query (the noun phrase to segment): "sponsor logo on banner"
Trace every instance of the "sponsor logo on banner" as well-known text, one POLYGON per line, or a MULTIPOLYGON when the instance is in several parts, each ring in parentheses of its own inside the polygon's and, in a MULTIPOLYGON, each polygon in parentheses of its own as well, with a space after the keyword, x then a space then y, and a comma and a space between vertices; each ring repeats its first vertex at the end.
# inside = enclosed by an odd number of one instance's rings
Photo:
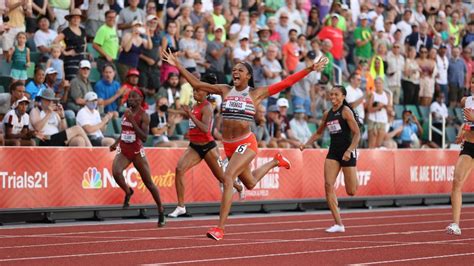
POLYGON ((38 171, 32 174, 31 174, 26 171, 17 173, 16 171, 11 172, 5 171, 0 171, 0 174, 2 189, 35 189, 48 188, 48 172, 40 172, 38 171))
MULTIPOLYGON (((372 171, 363 171, 359 170, 357 171, 357 175, 358 183, 359 187, 366 186, 368 186, 371 179, 372 171)), ((344 176, 343 171, 341 170, 338 175, 335 184, 335 188, 337 189, 340 187, 345 187, 344 176)))
MULTIPOLYGON (((85 189, 104 189, 109 187, 116 188, 120 187, 115 181, 111 172, 108 168, 105 168, 101 171, 95 167, 88 167, 86 171, 83 173, 82 188, 85 189)), ((132 167, 123 171, 123 175, 127 184, 133 188, 137 188, 140 190, 145 191, 146 187, 139 173, 136 169, 132 167)), ((151 175, 152 180, 155 185, 159 187, 171 187, 174 185, 175 173, 170 170, 167 170, 166 173, 157 175, 151 175)))
POLYGON ((410 182, 414 183, 435 182, 433 183, 440 182, 451 182, 454 178, 454 172, 455 166, 451 165, 424 165, 420 166, 410 166, 410 182))
MULTIPOLYGON (((275 167, 268 172, 256 185, 252 190, 244 190, 244 197, 264 197, 269 195, 271 190, 276 190, 280 189, 279 174, 279 168, 275 167)), ((260 167, 268 162, 273 160, 273 157, 257 157, 252 164, 252 171, 260 167)))

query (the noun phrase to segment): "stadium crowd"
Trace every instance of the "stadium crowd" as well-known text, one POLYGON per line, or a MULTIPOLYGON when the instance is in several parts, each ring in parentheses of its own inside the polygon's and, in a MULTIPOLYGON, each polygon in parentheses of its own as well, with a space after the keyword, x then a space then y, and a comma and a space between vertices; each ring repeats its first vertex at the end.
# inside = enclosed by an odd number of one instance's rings
MULTIPOLYGON (((270 85, 306 67, 319 57, 326 56, 331 61, 321 73, 312 73, 286 91, 271 97, 257 108, 253 130, 261 147, 295 148, 306 142, 316 129, 324 111, 331 107, 328 90, 337 83, 347 87, 347 100, 358 113, 364 128, 360 147, 377 148, 440 148, 443 144, 442 136, 434 131, 429 141, 430 120, 434 128, 445 129, 445 148, 454 141, 463 118, 459 103, 462 96, 469 95, 474 68, 474 5, 472 1, 406 0, 242 0, 148 0, 0 0, 0 116, 2 120, 0 145, 89 146, 109 146, 119 134, 120 118, 126 107, 127 95, 134 87, 143 90, 151 123, 147 146, 180 147, 187 145, 186 137, 188 122, 176 110, 193 103, 193 89, 174 67, 161 60, 159 51, 166 49, 178 56, 184 66, 198 77, 205 73, 214 73, 219 83, 229 83, 231 67, 240 60, 252 64, 255 87, 270 85)), ((221 139, 220 97, 212 94, 208 99, 213 105, 215 116, 213 134, 217 141, 221 139)), ((329 133, 313 147, 328 147, 329 133)))

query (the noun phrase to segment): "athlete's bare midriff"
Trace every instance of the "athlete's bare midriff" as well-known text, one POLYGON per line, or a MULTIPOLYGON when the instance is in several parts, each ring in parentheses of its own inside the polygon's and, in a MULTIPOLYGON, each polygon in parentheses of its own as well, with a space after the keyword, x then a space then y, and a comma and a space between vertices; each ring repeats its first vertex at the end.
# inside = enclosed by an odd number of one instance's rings
POLYGON ((225 141, 229 141, 237 139, 244 137, 250 133, 251 132, 250 128, 251 122, 247 121, 243 121, 227 119, 223 119, 223 132, 222 136, 225 141))
POLYGON ((464 137, 465 141, 472 143, 474 143, 474 132, 472 131, 465 131, 464 133, 464 137))

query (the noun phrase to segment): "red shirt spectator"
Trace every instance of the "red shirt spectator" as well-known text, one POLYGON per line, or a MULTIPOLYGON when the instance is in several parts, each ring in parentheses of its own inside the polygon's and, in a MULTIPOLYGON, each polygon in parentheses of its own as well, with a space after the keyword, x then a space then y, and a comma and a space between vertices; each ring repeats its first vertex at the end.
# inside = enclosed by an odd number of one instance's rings
POLYGON ((338 29, 336 26, 338 22, 338 16, 339 15, 335 14, 331 16, 331 26, 327 26, 323 27, 319 34, 318 33, 317 38, 321 40, 328 39, 332 41, 333 45, 333 46, 330 52, 336 60, 338 60, 342 59, 343 55, 343 34, 342 30, 338 29))
POLYGON ((293 29, 292 28, 289 32, 289 41, 282 47, 283 61, 285 65, 285 69, 290 73, 293 73, 299 61, 300 51, 300 50, 296 41, 297 41, 297 31, 293 29))

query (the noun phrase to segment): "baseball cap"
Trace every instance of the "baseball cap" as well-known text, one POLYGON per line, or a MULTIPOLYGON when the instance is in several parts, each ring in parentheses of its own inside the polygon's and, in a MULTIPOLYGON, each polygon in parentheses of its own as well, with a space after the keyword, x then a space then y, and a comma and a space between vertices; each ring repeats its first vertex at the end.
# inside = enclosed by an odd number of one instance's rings
POLYGON ((335 17, 339 19, 339 15, 336 13, 332 13, 331 16, 331 18, 334 18, 335 17))
POLYGON ((79 67, 82 68, 87 68, 91 69, 91 63, 87 60, 82 60, 81 62, 80 60, 80 63, 79 67))
POLYGON ((366 13, 362 13, 359 15, 359 19, 361 20, 368 19, 368 15, 366 13))
POLYGON ((297 106, 295 106, 294 114, 295 113, 304 113, 306 112, 303 106, 299 105, 297 106))
POLYGON ((84 97, 84 98, 86 102, 93 101, 97 100, 98 98, 97 94, 96 93, 91 91, 92 92, 87 92, 84 97))
POLYGON ((148 15, 146 18, 147 21, 156 20, 158 20, 158 17, 154 15, 148 15))
POLYGON ((277 106, 280 107, 287 107, 287 108, 289 107, 289 103, 287 99, 285 98, 279 98, 277 101, 277 106))
POLYGON ((214 32, 215 32, 220 29, 220 30, 224 31, 224 27, 220 25, 218 25, 214 28, 214 32))
POLYGON ((249 38, 248 34, 242 34, 239 39, 239 41, 246 39, 248 40, 249 38))
POLYGON ((52 74, 56 74, 58 73, 54 68, 50 67, 46 69, 45 74, 46 75, 52 74))
POLYGON ((349 8, 347 4, 342 4, 341 7, 341 9, 345 10, 349 10, 349 8))
POLYGON ((127 73, 127 77, 130 76, 134 75, 135 76, 139 76, 139 71, 137 69, 133 68, 131 68, 127 73))
POLYGON ((314 60, 316 57, 316 53, 313 51, 309 51, 306 56, 307 56, 308 59, 314 60))
POLYGON ((269 106, 269 107, 267 111, 268 112, 279 112, 278 106, 276 105, 273 105, 269 106))
POLYGON ((136 20, 132 22, 132 27, 137 25, 142 26, 143 26, 143 23, 141 21, 137 20, 136 20))
POLYGON ((25 96, 22 97, 22 98, 18 100, 14 103, 13 108, 16 108, 20 103, 25 102, 29 103, 31 101, 25 96))

